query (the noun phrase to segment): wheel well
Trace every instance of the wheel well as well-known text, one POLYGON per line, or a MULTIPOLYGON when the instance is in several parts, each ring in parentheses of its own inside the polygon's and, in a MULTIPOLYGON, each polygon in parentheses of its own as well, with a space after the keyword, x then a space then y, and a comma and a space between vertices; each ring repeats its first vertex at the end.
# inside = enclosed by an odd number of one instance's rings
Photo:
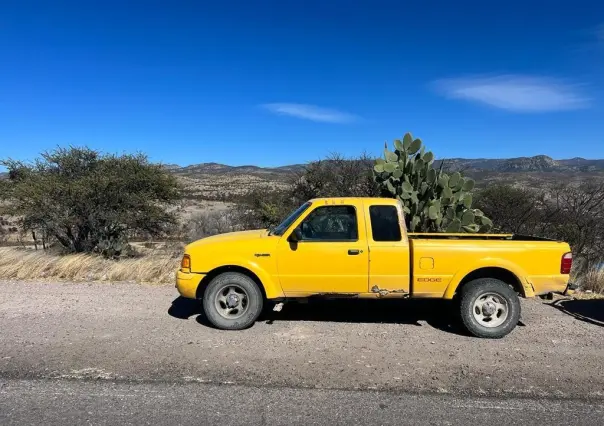
POLYGON ((266 299, 266 295, 264 287, 261 281, 256 274, 246 268, 234 265, 226 265, 214 269, 208 273, 206 275, 200 282, 197 288, 196 295, 197 299, 202 299, 208 284, 210 283, 212 279, 221 274, 227 272, 237 272, 245 275, 252 279, 257 284, 260 289, 262 293, 264 298, 266 299))
POLYGON ((496 267, 485 267, 473 271, 464 277, 457 288, 456 293, 458 293, 464 285, 476 279, 483 278, 492 278, 500 280, 508 284, 521 296, 525 295, 523 287, 520 281, 516 275, 507 269, 496 267))

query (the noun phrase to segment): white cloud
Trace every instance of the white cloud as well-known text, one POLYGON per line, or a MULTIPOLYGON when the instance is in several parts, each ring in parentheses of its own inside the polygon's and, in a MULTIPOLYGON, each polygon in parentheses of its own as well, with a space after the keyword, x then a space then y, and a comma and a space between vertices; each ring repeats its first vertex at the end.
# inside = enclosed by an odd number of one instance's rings
POLYGON ((499 76, 440 79, 434 82, 434 87, 438 92, 451 99, 459 99, 486 104, 494 107, 516 112, 544 112, 581 109, 589 106, 590 100, 582 95, 578 90, 577 85, 571 85, 555 79, 540 77, 516 75, 501 75, 499 76))
POLYGON ((350 123, 358 120, 357 116, 337 110, 324 108, 315 105, 291 103, 268 103, 260 106, 271 112, 278 115, 284 115, 317 122, 336 123, 350 123))

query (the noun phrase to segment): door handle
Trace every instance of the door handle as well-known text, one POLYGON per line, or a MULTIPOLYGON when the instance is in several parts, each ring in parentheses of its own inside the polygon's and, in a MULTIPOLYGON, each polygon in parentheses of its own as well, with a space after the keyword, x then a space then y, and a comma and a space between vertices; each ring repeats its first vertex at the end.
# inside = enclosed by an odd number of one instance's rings
POLYGON ((363 252, 361 251, 363 250, 355 249, 349 249, 348 251, 348 255, 358 255, 363 252))

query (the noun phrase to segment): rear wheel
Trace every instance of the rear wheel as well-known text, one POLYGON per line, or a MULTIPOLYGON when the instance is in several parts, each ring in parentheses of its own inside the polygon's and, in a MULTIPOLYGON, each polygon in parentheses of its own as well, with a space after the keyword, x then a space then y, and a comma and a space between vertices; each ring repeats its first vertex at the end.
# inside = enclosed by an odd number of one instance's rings
POLYGON ((263 295, 255 281, 243 274, 234 272, 227 272, 219 275, 212 279, 204 293, 203 302, 204 313, 211 324, 218 328, 228 330, 240 330, 251 326, 256 320, 262 311, 263 305, 263 295))
POLYGON ((511 332, 519 322, 521 306, 518 296, 509 285, 499 280, 490 278, 482 278, 471 281, 462 287, 459 297, 459 305, 462 324, 467 331, 476 337, 487 338, 502 338, 511 332))

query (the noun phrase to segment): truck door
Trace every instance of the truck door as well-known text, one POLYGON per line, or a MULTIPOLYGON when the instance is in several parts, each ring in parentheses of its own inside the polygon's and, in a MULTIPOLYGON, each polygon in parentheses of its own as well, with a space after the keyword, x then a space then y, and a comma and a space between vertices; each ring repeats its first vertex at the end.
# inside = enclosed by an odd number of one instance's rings
POLYGON ((357 212, 355 205, 320 205, 310 212, 298 225, 301 238, 295 242, 288 241, 288 237, 294 230, 289 230, 280 241, 277 252, 277 260, 280 283, 285 294, 291 296, 321 293, 363 293, 367 291, 368 273, 368 260, 367 243, 362 218, 362 211, 357 212))
POLYGON ((369 292, 409 293, 410 289, 410 250, 406 234, 404 230, 405 225, 398 207, 394 205, 374 205, 366 205, 366 215, 368 219, 368 241, 370 261, 369 265, 369 292))

